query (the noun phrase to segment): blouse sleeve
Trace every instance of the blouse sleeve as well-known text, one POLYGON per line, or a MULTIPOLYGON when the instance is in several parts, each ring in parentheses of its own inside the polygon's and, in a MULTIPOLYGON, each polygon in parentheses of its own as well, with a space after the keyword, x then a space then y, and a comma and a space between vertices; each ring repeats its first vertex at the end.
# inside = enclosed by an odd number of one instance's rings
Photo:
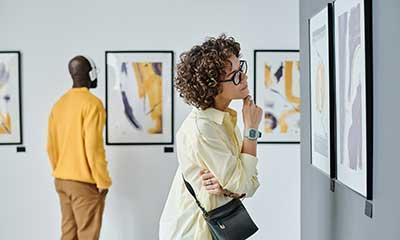
POLYGON ((220 184, 223 188, 235 193, 240 193, 238 194, 246 193, 246 197, 252 197, 259 186, 259 183, 257 177, 257 165, 258 159, 254 156, 244 153, 237 154, 233 153, 229 147, 229 142, 220 134, 216 131, 211 124, 205 124, 200 129, 200 135, 197 140, 197 158, 205 164, 205 165, 218 180, 220 184))

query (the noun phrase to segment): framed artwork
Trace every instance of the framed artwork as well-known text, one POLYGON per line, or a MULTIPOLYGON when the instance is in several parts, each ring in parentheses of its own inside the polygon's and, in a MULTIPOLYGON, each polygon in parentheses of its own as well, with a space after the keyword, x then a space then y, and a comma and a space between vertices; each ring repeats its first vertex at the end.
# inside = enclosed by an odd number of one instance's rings
POLYGON ((255 93, 254 100, 264 109, 264 117, 261 123, 260 128, 263 134, 258 143, 300 143, 300 105, 301 101, 300 94, 299 50, 254 50, 254 85, 255 93))
POLYGON ((15 145, 22 144, 22 122, 21 99, 21 54, 17 51, 0 51, 0 145, 15 145))
POLYGON ((111 145, 166 145, 173 144, 174 135, 173 122, 173 87, 174 55, 172 51, 106 51, 106 107, 107 113, 106 136, 106 144, 111 145))
POLYGON ((334 16, 335 28, 334 32, 335 42, 335 72, 336 126, 337 170, 337 180, 368 199, 372 200, 372 149, 373 145, 372 138, 373 125, 372 123, 373 117, 372 112, 373 104, 372 77, 372 0, 338 0, 334 2, 334 16))
POLYGON ((334 61, 333 38, 332 20, 333 8, 333 4, 327 6, 309 20, 309 51, 310 57, 309 69, 310 77, 310 102, 311 124, 310 133, 311 161, 312 165, 319 169, 327 175, 331 177, 335 176, 335 166, 334 135, 330 133, 334 128, 334 121, 330 119, 334 116, 334 99, 331 91, 334 87, 334 66, 332 65, 334 61))

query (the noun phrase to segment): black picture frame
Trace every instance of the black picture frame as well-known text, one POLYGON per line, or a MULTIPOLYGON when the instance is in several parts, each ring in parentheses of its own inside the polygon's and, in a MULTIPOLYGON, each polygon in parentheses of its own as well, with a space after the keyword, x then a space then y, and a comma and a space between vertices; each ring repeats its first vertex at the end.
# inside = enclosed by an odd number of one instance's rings
POLYGON ((335 66, 335 59, 334 26, 334 8, 333 3, 328 3, 328 13, 329 35, 329 58, 330 62, 329 71, 329 75, 331 80, 330 83, 330 109, 331 119, 330 123, 331 147, 332 150, 330 154, 331 158, 330 167, 330 176, 332 182, 337 178, 337 151, 336 140, 337 136, 336 129, 337 129, 336 122, 336 105, 335 90, 336 86, 335 83, 336 79, 335 66))
POLYGON ((3 54, 16 54, 17 56, 18 62, 17 66, 18 66, 18 105, 19 122, 18 126, 19 126, 19 137, 18 141, 4 142, 0 142, 0 145, 19 145, 23 144, 23 121, 22 100, 22 55, 20 51, 10 51, 6 50, 8 51, 0 51, 0 55, 3 54))
MULTIPOLYGON (((297 49, 255 49, 253 55, 253 70, 254 78, 253 76, 254 86, 254 100, 256 104, 257 102, 257 54, 260 53, 275 53, 273 52, 280 53, 298 53, 299 55, 300 51, 297 49)), ((258 144, 300 144, 300 132, 299 135, 298 140, 279 141, 279 140, 268 141, 264 141, 260 140, 259 139, 258 144)))
POLYGON ((174 51, 170 50, 106 50, 105 53, 105 73, 106 77, 105 86, 105 98, 106 106, 105 106, 108 117, 109 115, 109 92, 108 94, 109 86, 109 81, 108 77, 109 73, 108 68, 108 55, 111 54, 170 54, 171 67, 170 71, 171 85, 170 91, 171 97, 171 114, 170 133, 170 137, 169 141, 149 142, 111 142, 109 138, 110 134, 109 129, 110 131, 109 124, 109 119, 107 116, 106 122, 106 145, 128 146, 131 145, 174 145, 174 133, 175 135, 174 126, 174 83, 173 85, 175 62, 174 51))

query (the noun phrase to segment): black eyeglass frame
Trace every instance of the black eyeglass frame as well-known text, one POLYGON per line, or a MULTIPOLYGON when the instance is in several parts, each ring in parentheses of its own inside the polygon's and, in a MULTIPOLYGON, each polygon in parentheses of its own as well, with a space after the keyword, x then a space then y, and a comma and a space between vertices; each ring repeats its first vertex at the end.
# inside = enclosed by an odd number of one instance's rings
POLYGON ((240 65, 239 70, 237 70, 231 73, 233 75, 230 79, 219 81, 223 83, 226 82, 232 82, 236 85, 239 85, 242 80, 242 74, 247 74, 248 66, 247 61, 243 60, 240 60, 240 65))

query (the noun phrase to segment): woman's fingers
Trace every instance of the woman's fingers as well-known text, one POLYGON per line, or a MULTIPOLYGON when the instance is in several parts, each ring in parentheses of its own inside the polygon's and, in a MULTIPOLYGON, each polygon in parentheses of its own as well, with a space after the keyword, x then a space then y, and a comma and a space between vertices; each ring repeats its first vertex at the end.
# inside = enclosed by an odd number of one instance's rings
POLYGON ((201 176, 209 171, 205 169, 202 169, 199 174, 199 176, 201 176))
POLYGON ((216 190, 220 188, 219 184, 217 183, 214 184, 206 186, 206 190, 209 190, 207 191, 212 190, 216 190))
POLYGON ((251 96, 249 95, 245 98, 244 99, 244 104, 249 106, 252 104, 252 100, 253 101, 251 96))
POLYGON ((218 184, 217 184, 210 186, 206 187, 206 189, 209 194, 218 195, 222 195, 224 192, 220 185, 218 184))
POLYGON ((250 96, 248 96, 243 99, 243 103, 245 106, 248 102, 248 98, 250 96))
POLYGON ((202 180, 207 180, 214 177, 212 173, 208 172, 209 173, 203 173, 205 174, 201 175, 202 180))
POLYGON ((218 180, 215 178, 208 178, 210 179, 202 180, 203 187, 204 186, 210 186, 216 184, 218 184, 218 180))
POLYGON ((222 189, 218 181, 212 173, 208 170, 201 170, 200 173, 203 187, 204 186, 208 193, 216 195, 222 194, 222 189))

